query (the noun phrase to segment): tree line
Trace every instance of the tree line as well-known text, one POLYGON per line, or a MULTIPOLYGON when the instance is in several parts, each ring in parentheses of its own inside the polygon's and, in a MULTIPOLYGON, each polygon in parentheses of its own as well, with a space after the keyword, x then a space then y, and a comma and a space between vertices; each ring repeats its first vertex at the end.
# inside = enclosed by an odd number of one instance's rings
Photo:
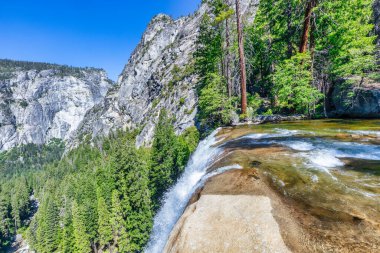
POLYGON ((0 81, 3 81, 12 78, 14 71, 29 71, 34 70, 38 72, 45 70, 55 70, 57 74, 61 76, 65 76, 70 75, 79 78, 81 78, 85 76, 84 72, 99 72, 104 71, 103 69, 90 67, 75 67, 67 65, 61 65, 49 63, 40 62, 18 61, 6 59, 0 59, 0 81))

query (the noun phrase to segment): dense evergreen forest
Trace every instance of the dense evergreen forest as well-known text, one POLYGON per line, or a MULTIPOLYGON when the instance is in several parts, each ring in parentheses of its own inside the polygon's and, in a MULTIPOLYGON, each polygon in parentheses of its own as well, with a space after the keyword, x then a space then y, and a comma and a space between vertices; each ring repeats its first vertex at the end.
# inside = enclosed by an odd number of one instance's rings
POLYGON ((152 148, 135 148, 135 138, 138 131, 117 132, 106 138, 97 140, 93 146, 86 142, 72 150, 61 159, 64 149, 63 143, 55 140, 44 146, 29 144, 1 154, 0 161, 0 244, 5 248, 11 241, 15 233, 21 233, 26 237, 32 248, 40 252, 96 252, 100 250, 104 252, 140 252, 148 240, 152 226, 153 217, 160 204, 162 194, 173 184, 184 169, 190 155, 198 144, 199 134, 195 128, 189 128, 180 136, 176 137, 171 120, 162 110, 155 132, 152 148), (34 213, 37 205, 39 210, 34 213))
POLYGON ((265 0, 261 1, 253 24, 245 24, 239 17, 239 1, 215 0, 203 0, 211 5, 211 14, 204 14, 198 40, 198 49, 195 55, 195 68, 200 77, 198 88, 199 92, 199 120, 204 129, 231 123, 239 115, 242 120, 250 119, 257 114, 305 114, 311 117, 327 117, 327 98, 333 85, 339 85, 348 88, 362 83, 365 78, 379 79, 376 62, 376 36, 374 27, 373 0, 351 0, 347 1, 325 0, 265 0))
MULTIPOLYGON (((199 100, 197 120, 202 134, 216 127, 229 124, 236 119, 247 120, 258 114, 307 114, 312 117, 326 117, 326 98, 332 86, 337 85, 348 87, 359 85, 366 78, 380 79, 377 70, 372 0, 261 0, 253 25, 246 24, 240 15, 239 0, 205 0, 211 8, 211 12, 202 17, 196 52, 194 53, 195 65, 187 67, 195 70, 199 77, 197 88, 199 100), (362 80, 356 83, 352 80, 362 80)), ((135 147, 138 130, 112 133, 110 136, 91 141, 85 139, 80 146, 65 154, 65 144, 56 139, 45 145, 28 144, 0 154, 0 249, 9 246, 15 234, 22 233, 32 248, 39 252, 141 252, 149 239, 154 215, 159 208, 162 195, 178 178, 199 141, 199 131, 194 127, 187 129, 182 135, 176 136, 170 116, 163 110, 160 114, 151 148, 135 147)), ((10 61, 1 61, 0 68, 30 68, 10 61)), ((62 71, 80 73, 80 68, 58 67, 62 71)), ((33 68, 57 67, 43 64, 33 68)))

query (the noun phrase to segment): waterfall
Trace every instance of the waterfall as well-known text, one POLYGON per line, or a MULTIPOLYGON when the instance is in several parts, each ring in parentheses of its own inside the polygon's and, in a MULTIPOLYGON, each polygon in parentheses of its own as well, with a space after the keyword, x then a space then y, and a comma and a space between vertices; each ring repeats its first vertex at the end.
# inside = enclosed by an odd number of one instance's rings
POLYGON ((223 150, 221 148, 213 146, 217 142, 215 136, 219 130, 217 129, 209 136, 205 140, 201 141, 196 150, 191 157, 182 175, 175 185, 168 190, 164 195, 164 199, 163 204, 154 219, 154 225, 150 240, 145 250, 146 253, 161 253, 164 248, 172 230, 178 220, 181 216, 189 200, 197 188, 203 185, 206 180, 210 177, 228 170, 242 168, 238 165, 233 165, 220 168, 211 173, 206 175, 208 168, 216 161, 223 150))

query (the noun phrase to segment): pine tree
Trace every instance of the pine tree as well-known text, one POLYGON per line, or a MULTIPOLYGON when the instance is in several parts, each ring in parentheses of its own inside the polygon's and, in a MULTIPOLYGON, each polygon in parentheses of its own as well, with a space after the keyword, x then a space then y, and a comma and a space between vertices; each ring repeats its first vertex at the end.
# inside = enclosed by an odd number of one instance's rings
POLYGON ((38 252, 46 253, 53 252, 58 248, 59 242, 58 234, 59 230, 59 211, 54 197, 50 195, 50 192, 45 192, 46 196, 44 199, 43 203, 40 207, 36 220, 38 223, 36 231, 36 235, 32 237, 35 238, 37 242, 36 248, 38 252))
MULTIPOLYGON (((135 141, 127 138, 120 148, 118 149, 116 157, 117 161, 115 164, 115 174, 118 179, 117 187, 120 194, 119 196, 122 210, 122 214, 126 222, 125 224, 128 235, 128 250, 135 252, 141 251, 149 239, 149 235, 152 227, 152 221, 153 217, 151 207, 152 207, 150 190, 149 189, 148 162, 148 157, 143 150, 137 150, 135 146, 135 141)), ((126 244, 126 240, 118 239, 119 250, 122 242, 126 244)), ((171 166, 174 165, 173 158, 166 157, 171 160, 171 166)), ((173 167, 161 167, 163 168, 167 168, 171 171, 173 167)))
POLYGON ((246 66, 244 48, 243 28, 242 26, 240 8, 240 0, 235 0, 236 10, 237 29, 238 35, 239 58, 240 67, 240 71, 241 93, 241 114, 246 116, 247 110, 247 98, 246 89, 247 91, 246 84, 246 66))
POLYGON ((317 17, 317 31, 325 31, 316 35, 316 50, 320 52, 327 49, 327 59, 321 59, 321 61, 327 61, 331 62, 329 69, 329 74, 335 78, 356 75, 362 76, 367 72, 375 68, 375 42, 376 36, 369 36, 374 26, 371 24, 372 18, 372 0, 366 0, 336 1, 330 0, 323 0, 319 5, 316 13, 317 17))
POLYGON ((221 76, 217 74, 211 73, 204 81, 205 85, 200 92, 199 101, 198 100, 200 112, 199 119, 203 127, 204 126, 215 126, 215 127, 229 123, 229 114, 232 107, 228 98, 226 90, 224 81, 221 76))
POLYGON ((30 208, 29 189, 25 177, 21 177, 16 180, 16 181, 12 190, 11 200, 12 214, 13 219, 14 223, 14 227, 16 230, 22 226, 22 220, 28 215, 30 211, 29 206, 30 208))
POLYGON ((139 164, 135 168, 131 167, 130 173, 127 174, 126 180, 129 186, 126 193, 128 197, 130 208, 127 218, 127 229, 129 233, 130 245, 132 252, 140 252, 146 244, 148 242, 153 224, 153 218, 151 197, 151 193, 149 187, 148 166, 147 159, 139 160, 139 157, 143 157, 140 153, 137 157, 139 164))
POLYGON ((311 19, 313 11, 313 7, 314 9, 316 5, 316 0, 308 0, 306 6, 304 21, 303 30, 299 49, 299 53, 306 53, 309 39, 310 28, 311 24, 311 19))
POLYGON ((310 69, 311 67, 311 63, 310 54, 297 54, 290 59, 279 65, 277 70, 273 76, 276 91, 279 101, 279 106, 288 110, 293 113, 310 113, 310 106, 321 98, 320 93, 311 85, 312 77, 310 69))
POLYGON ((175 165, 175 146, 176 138, 173 127, 169 118, 165 110, 161 110, 158 122, 156 126, 153 140, 151 162, 149 174, 149 178, 151 183, 152 198, 156 204, 156 208, 158 208, 160 198, 167 189, 173 182, 173 178, 172 176, 174 173, 173 169, 175 165))
POLYGON ((38 243, 36 235, 37 235, 38 223, 36 217, 34 217, 31 221, 28 228, 26 232, 26 238, 28 242, 28 243, 31 247, 31 250, 36 250, 37 248, 38 243))
POLYGON ((103 197, 99 196, 98 199, 98 236, 100 247, 101 249, 105 247, 106 246, 109 248, 112 238, 112 226, 110 222, 110 213, 109 213, 107 205, 103 197))
POLYGON ((203 79, 207 77, 211 73, 218 73, 219 69, 219 63, 221 62, 223 53, 222 50, 222 39, 221 34, 217 28, 213 25, 213 21, 208 14, 204 14, 202 17, 199 30, 199 36, 198 34, 196 45, 197 45, 197 49, 194 54, 195 60, 195 68, 201 79, 199 85, 199 89, 201 89, 203 85, 203 79))
POLYGON ((74 251, 75 245, 75 240, 73 232, 74 231, 72 219, 72 213, 70 209, 66 209, 65 212, 63 219, 63 226, 62 235, 60 243, 60 251, 64 253, 69 253, 74 251))
POLYGON ((6 197, 1 195, 2 192, 0 192, 0 249, 3 243, 4 245, 8 240, 9 235, 10 237, 10 231, 12 224, 9 213, 9 208, 10 210, 9 204, 5 198, 6 197))
POLYGON ((116 190, 114 190, 112 194, 112 203, 111 216, 110 223, 112 227, 114 241, 118 252, 130 252, 128 234, 126 228, 125 220, 125 216, 123 212, 123 210, 120 199, 120 193, 116 190))
POLYGON ((90 247, 91 245, 89 235, 87 234, 83 212, 80 207, 75 200, 72 205, 73 228, 73 232, 75 240, 75 248, 74 248, 76 253, 86 253, 91 252, 91 248, 90 247))

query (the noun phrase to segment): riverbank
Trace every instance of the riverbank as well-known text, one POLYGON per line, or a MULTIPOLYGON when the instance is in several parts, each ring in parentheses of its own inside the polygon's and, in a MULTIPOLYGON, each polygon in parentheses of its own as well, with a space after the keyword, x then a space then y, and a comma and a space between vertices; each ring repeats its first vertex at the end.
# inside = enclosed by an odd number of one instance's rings
POLYGON ((306 120, 310 118, 305 115, 260 115, 256 116, 251 119, 244 122, 238 122, 232 123, 232 126, 236 126, 253 125, 268 123, 275 123, 287 121, 293 121, 306 120))

